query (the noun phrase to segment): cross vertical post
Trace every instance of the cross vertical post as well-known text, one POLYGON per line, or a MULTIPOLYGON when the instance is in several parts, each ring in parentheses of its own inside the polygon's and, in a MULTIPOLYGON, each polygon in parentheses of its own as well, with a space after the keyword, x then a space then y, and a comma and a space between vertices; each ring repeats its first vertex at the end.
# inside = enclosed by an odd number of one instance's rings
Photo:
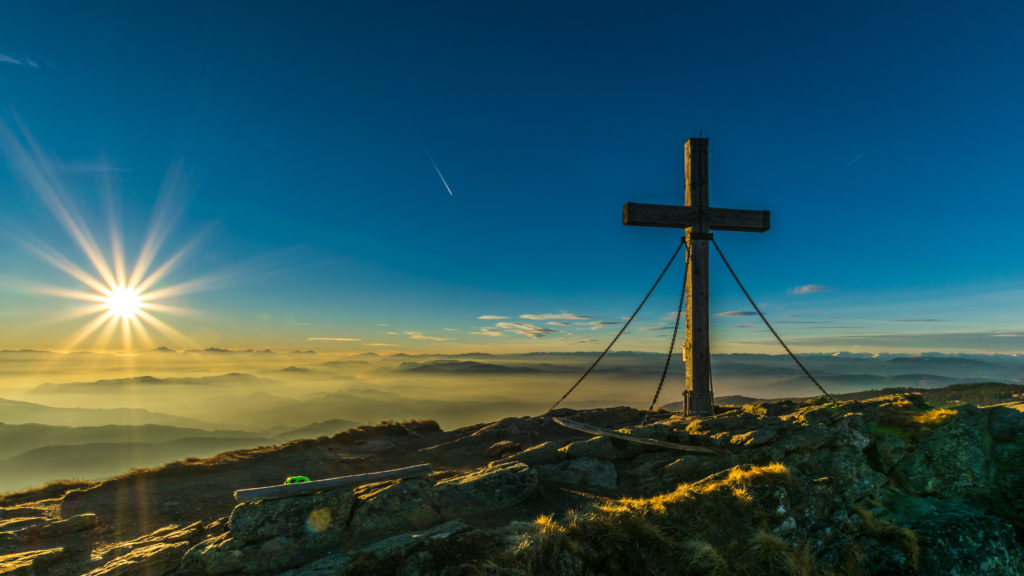
POLYGON ((710 377, 709 322, 709 251, 708 242, 711 238, 709 222, 703 216, 709 206, 708 140, 704 138, 691 138, 685 142, 685 205, 695 208, 697 216, 695 223, 686 229, 686 239, 688 247, 686 299, 686 336, 683 353, 685 359, 686 385, 684 400, 686 413, 704 415, 713 414, 710 377))
POLYGON ((686 367, 686 388, 683 398, 687 414, 708 415, 713 414, 713 397, 711 386, 709 332, 709 243, 712 239, 711 230, 763 232, 770 228, 770 215, 769 211, 717 208, 709 206, 708 140, 704 138, 691 138, 685 142, 685 206, 627 203, 623 207, 623 224, 628 225, 677 228, 684 228, 688 247, 686 314, 686 340, 683 344, 683 354, 686 367))

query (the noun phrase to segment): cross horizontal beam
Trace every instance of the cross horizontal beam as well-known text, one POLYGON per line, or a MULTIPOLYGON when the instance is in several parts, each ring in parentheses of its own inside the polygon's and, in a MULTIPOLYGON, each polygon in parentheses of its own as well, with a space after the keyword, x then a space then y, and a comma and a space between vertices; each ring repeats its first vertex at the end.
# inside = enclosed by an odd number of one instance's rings
POLYGON ((770 211, 715 208, 700 208, 692 206, 681 206, 633 203, 625 203, 623 207, 623 224, 630 225, 659 227, 688 228, 703 222, 711 229, 733 231, 764 232, 770 228, 770 211))

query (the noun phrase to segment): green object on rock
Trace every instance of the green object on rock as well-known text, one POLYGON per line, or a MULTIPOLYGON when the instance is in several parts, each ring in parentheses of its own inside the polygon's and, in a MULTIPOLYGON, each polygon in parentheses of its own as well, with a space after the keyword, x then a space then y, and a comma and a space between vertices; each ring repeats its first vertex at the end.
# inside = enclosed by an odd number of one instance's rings
POLYGON ((308 482, 311 480, 307 477, 303 476, 290 476, 285 482, 285 484, 291 484, 308 482))

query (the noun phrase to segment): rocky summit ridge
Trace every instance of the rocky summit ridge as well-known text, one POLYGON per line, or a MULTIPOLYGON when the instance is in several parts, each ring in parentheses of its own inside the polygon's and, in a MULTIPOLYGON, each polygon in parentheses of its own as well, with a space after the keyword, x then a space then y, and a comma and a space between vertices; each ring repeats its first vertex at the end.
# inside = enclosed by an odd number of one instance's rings
POLYGON ((363 426, 327 437, 185 461, 92 484, 55 485, 0 497, 0 575, 121 576, 400 574, 404 575, 763 574, 895 574, 1024 575, 1024 403, 1018 401, 990 407, 929 405, 920 394, 908 393, 827 404, 819 400, 758 402, 736 407, 721 407, 713 417, 689 417, 661 410, 641 425, 643 413, 631 408, 556 411, 555 415, 641 437, 719 449, 720 455, 694 454, 577 432, 540 417, 523 417, 447 431, 428 421, 363 426), (233 490, 275 484, 292 474, 323 478, 418 464, 431 463, 436 471, 429 476, 325 491, 318 494, 235 504, 233 490))

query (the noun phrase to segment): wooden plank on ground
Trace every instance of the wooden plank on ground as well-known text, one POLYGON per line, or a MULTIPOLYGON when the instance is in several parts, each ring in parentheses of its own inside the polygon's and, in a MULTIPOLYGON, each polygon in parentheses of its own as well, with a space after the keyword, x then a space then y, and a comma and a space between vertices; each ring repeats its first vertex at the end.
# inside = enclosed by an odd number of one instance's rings
POLYGON ((321 491, 345 487, 350 487, 375 482, 424 476, 429 475, 432 471, 431 464, 422 464, 408 467, 355 475, 346 476, 306 482, 237 490, 234 495, 237 502, 248 502, 313 494, 321 491))
POLYGON ((609 437, 636 443, 694 453, 724 456, 730 454, 726 451, 700 446, 687 445, 654 439, 640 437, 613 431, 563 418, 552 417, 553 421, 567 428, 594 435, 609 437))

